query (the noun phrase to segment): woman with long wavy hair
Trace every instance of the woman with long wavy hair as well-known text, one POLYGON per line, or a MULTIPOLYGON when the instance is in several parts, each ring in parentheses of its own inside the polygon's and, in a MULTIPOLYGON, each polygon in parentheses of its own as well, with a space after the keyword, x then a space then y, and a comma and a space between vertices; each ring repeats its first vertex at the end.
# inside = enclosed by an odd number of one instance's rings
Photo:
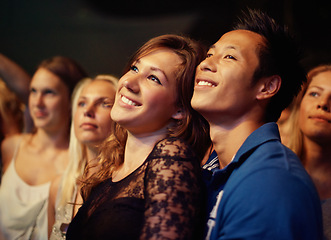
POLYGON ((190 102, 193 92, 195 69, 205 55, 204 48, 194 41, 185 37, 174 35, 164 35, 152 39, 143 45, 136 53, 129 62, 125 74, 120 78, 111 115, 115 124, 113 135, 104 142, 99 158, 99 171, 84 182, 82 195, 85 202, 69 226, 66 239, 191 239, 198 236, 201 217, 202 199, 200 176, 200 163, 210 145, 209 127, 206 121, 191 107, 190 102))

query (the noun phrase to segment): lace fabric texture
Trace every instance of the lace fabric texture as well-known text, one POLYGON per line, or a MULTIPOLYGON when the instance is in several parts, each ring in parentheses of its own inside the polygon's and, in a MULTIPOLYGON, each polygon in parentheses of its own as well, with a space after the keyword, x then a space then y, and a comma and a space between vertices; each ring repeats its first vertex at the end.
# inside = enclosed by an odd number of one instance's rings
POLYGON ((199 223, 201 203, 200 170, 199 164, 190 148, 184 143, 177 139, 166 139, 159 142, 142 165, 127 177, 118 182, 114 182, 110 179, 98 185, 92 192, 90 196, 80 209, 70 225, 67 234, 67 239, 182 239, 192 239, 196 236, 194 230, 198 229, 199 223))

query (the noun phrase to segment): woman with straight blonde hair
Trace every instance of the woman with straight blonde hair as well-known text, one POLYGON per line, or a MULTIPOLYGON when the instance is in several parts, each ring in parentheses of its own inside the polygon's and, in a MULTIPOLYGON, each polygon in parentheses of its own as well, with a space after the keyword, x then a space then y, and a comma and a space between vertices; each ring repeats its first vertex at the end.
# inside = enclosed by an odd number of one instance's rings
POLYGON ((297 98, 289 120, 292 125, 291 137, 289 140, 289 146, 299 157, 308 173, 311 177, 317 189, 322 205, 324 231, 325 239, 331 239, 331 64, 325 64, 316 67, 310 70, 307 77, 308 81, 297 98))
MULTIPOLYGON (((48 232, 51 239, 65 239, 66 229, 82 203, 79 180, 82 180, 83 173, 87 165, 95 165, 94 161, 97 157, 99 145, 111 134, 112 121, 110 117, 110 111, 114 101, 115 93, 118 79, 111 75, 99 75, 93 79, 87 78, 82 80, 76 87, 73 94, 72 105, 72 118, 69 148, 69 154, 70 160, 67 168, 63 176, 60 176, 52 182, 50 189, 49 203, 48 208, 48 232)), ((95 169, 89 167, 89 172, 86 176, 90 176, 95 169)))

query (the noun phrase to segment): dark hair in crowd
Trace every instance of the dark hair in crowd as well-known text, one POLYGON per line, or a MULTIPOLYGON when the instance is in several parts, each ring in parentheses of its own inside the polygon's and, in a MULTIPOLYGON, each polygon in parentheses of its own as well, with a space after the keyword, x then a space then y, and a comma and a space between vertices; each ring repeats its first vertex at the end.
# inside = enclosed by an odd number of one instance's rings
POLYGON ((281 86, 277 94, 271 98, 266 111, 265 121, 268 122, 272 121, 276 122, 280 116, 282 111, 291 103, 293 99, 299 92, 303 83, 306 82, 306 72, 300 63, 301 57, 301 53, 297 45, 297 44, 289 33, 287 28, 276 23, 275 20, 270 17, 265 13, 258 10, 254 10, 248 9, 239 20, 233 30, 248 30, 256 33, 264 37, 264 44, 260 46, 259 53, 259 65, 255 71, 253 78, 253 85, 261 78, 276 75, 280 76, 281 80, 281 86))
POLYGON ((74 60, 67 57, 59 56, 54 56, 54 57, 47 59, 43 60, 39 65, 38 68, 44 68, 51 72, 60 78, 64 84, 68 87, 70 95, 71 95, 76 84, 82 79, 86 77, 87 77, 87 75, 84 69, 76 62, 74 60))

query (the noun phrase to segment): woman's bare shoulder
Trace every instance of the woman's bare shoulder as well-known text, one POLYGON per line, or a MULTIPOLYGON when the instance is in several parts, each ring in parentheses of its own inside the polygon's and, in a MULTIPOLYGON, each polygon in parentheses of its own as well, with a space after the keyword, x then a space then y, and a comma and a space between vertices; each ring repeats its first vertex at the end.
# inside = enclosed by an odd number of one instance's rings
POLYGON ((30 134, 15 134, 15 135, 5 138, 1 143, 1 151, 3 167, 4 171, 5 171, 13 157, 15 152, 19 145, 22 140, 27 138, 26 137, 30 134))

